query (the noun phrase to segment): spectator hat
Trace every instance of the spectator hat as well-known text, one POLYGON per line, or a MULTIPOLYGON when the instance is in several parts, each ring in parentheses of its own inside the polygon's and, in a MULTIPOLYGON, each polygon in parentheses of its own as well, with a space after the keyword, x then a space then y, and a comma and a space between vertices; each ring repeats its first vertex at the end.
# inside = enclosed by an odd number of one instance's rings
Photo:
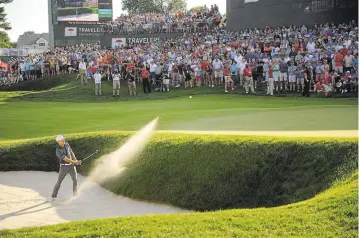
POLYGON ((61 135, 58 135, 56 138, 57 143, 58 142, 62 140, 65 140, 65 137, 61 135))

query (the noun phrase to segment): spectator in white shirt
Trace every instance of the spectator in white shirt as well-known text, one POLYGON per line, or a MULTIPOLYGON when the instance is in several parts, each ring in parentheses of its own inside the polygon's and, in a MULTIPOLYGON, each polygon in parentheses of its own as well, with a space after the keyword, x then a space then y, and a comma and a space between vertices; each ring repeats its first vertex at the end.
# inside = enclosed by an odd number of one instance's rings
POLYGON ((81 80, 81 83, 87 85, 87 69, 86 64, 83 59, 82 59, 80 63, 79 64, 79 73, 76 78, 77 80, 78 78, 79 76, 81 80))
POLYGON ((246 59, 244 58, 242 58, 241 62, 236 66, 238 66, 239 74, 239 80, 240 86, 243 86, 244 84, 245 78, 244 74, 244 70, 246 66, 246 59))
POLYGON ((151 62, 150 65, 150 76, 152 80, 153 84, 155 84, 156 77, 156 73, 155 73, 157 66, 154 62, 151 62))
POLYGON ((102 77, 100 73, 97 70, 95 74, 94 73, 95 87, 95 94, 97 95, 101 95, 101 81, 102 77))
POLYGON ((221 77, 223 77, 223 65, 222 63, 218 58, 217 56, 213 62, 214 75, 216 84, 219 85, 221 84, 221 77))
POLYGON ((344 58, 344 69, 343 71, 345 72, 350 71, 351 73, 351 69, 352 71, 354 65, 354 61, 355 57, 348 52, 346 56, 344 58))
POLYGON ((314 53, 316 51, 315 44, 312 40, 309 40, 308 44, 307 42, 307 47, 306 47, 309 53, 314 53))

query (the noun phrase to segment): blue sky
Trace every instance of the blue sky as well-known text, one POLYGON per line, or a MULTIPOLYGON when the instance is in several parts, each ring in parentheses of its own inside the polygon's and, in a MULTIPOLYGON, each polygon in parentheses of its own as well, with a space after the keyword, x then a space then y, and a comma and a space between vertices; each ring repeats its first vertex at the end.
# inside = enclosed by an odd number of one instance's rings
MULTIPOLYGON (((9 36, 12 41, 17 41, 19 35, 20 35, 26 31, 34 31, 37 33, 44 33, 48 32, 48 0, 15 0, 10 4, 5 5, 5 9, 7 14, 8 14, 7 18, 11 25, 13 29, 8 32, 9 36)), ((191 7, 207 4, 207 6, 214 4, 218 5, 221 13, 226 13, 226 0, 187 0, 188 8, 193 8, 191 7)), ((118 16, 122 13, 121 6, 121 0, 113 0, 113 4, 114 16, 118 16)))

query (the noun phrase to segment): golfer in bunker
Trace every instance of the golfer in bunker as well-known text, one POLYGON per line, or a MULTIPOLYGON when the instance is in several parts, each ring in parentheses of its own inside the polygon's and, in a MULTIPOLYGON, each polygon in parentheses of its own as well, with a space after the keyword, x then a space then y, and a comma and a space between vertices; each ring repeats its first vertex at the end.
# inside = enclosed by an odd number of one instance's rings
POLYGON ((69 173, 72 179, 73 183, 73 195, 76 196, 77 194, 77 176, 76 165, 81 165, 82 162, 77 160, 75 155, 70 146, 66 141, 65 143, 65 137, 61 136, 63 135, 58 135, 56 138, 58 145, 56 149, 56 156, 59 161, 60 165, 60 168, 57 182, 54 188, 53 192, 49 201, 53 201, 56 198, 62 182, 67 174, 69 173))

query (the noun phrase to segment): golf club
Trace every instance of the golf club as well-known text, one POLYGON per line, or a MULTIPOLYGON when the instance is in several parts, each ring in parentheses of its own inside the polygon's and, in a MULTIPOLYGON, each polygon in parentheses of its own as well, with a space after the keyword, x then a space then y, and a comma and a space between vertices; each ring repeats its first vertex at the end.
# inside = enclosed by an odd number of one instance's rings
POLYGON ((82 160, 81 161, 82 163, 97 153, 98 153, 98 150, 96 150, 96 151, 88 156, 82 160))

